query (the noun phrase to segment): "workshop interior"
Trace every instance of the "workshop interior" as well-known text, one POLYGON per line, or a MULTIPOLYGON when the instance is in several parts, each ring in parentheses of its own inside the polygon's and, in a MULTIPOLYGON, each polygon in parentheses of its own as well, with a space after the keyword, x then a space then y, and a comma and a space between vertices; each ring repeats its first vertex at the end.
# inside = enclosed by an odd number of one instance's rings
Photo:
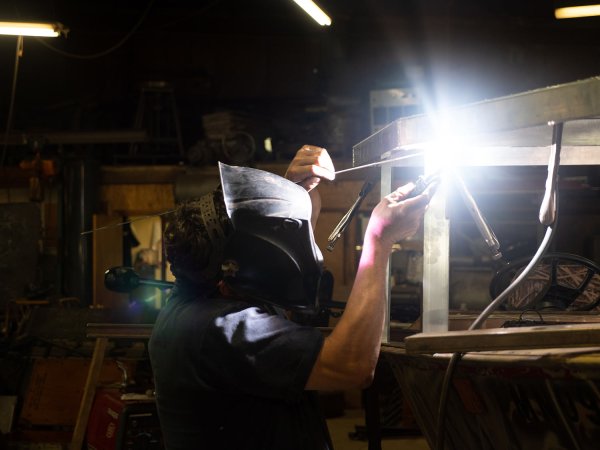
MULTIPOLYGON (((0 9, 0 448, 48 450, 163 449, 147 343, 158 313, 167 303, 175 281, 164 255, 162 235, 169 215, 181 203, 210 193, 226 175, 235 178, 263 171, 282 176, 298 149, 307 143, 328 149, 337 172, 335 180, 320 183, 322 210, 313 234, 323 263, 316 303, 304 308, 301 280, 319 269, 294 255, 291 277, 272 275, 272 292, 288 289, 292 320, 330 332, 342 315, 354 280, 369 214, 381 198, 409 181, 432 196, 422 227, 414 237, 396 243, 389 261, 386 326, 375 381, 363 390, 320 393, 319 399, 336 449, 595 449, 600 438, 600 21, 600 5, 590 1, 536 0, 316 0, 137 0, 125 2, 54 0, 5 0, 0 9)), ((259 247, 256 257, 268 260, 276 254, 259 247)))

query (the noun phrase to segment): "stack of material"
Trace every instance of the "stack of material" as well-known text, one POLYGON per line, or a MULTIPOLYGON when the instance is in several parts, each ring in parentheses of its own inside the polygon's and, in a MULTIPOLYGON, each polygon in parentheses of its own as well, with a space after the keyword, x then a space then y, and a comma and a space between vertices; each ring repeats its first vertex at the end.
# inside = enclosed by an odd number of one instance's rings
POLYGON ((259 120, 244 113, 229 111, 223 111, 204 115, 202 117, 203 128, 207 139, 218 140, 222 140, 224 137, 233 133, 244 132, 253 135, 261 129, 262 125, 259 120))

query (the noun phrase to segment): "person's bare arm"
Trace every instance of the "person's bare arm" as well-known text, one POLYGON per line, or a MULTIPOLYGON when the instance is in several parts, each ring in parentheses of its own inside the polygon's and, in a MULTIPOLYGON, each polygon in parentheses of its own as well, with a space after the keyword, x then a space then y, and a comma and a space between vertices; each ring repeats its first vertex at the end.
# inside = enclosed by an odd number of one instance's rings
MULTIPOLYGON (((374 209, 365 234, 362 253, 354 284, 343 314, 335 328, 326 339, 305 387, 311 390, 334 390, 363 387, 371 382, 379 355, 385 315, 387 264, 393 243, 413 235, 418 230, 429 198, 426 194, 411 199, 403 200, 406 194, 415 186, 411 183, 400 188, 384 198, 374 209)), ((321 206, 321 199, 316 188, 322 179, 334 180, 335 176, 333 164, 326 149, 305 144, 296 154, 287 170, 285 177, 305 188, 311 197, 313 211, 311 221, 314 230, 321 206)))
POLYGON ((414 187, 412 183, 400 188, 383 199, 373 211, 365 234, 362 253, 354 284, 343 314, 333 331, 326 339, 309 378, 305 388, 311 390, 336 390, 365 387, 371 382, 379 355, 385 314, 387 263, 393 244, 412 235, 418 230, 429 199, 426 194, 403 201, 404 196, 414 187))
POLYGON ((298 150, 294 158, 291 162, 285 174, 286 178, 298 184, 307 190, 311 199, 312 205, 311 224, 314 230, 321 208, 321 196, 316 188, 322 179, 333 180, 335 177, 333 163, 326 149, 320 147, 309 145, 305 145, 298 150))

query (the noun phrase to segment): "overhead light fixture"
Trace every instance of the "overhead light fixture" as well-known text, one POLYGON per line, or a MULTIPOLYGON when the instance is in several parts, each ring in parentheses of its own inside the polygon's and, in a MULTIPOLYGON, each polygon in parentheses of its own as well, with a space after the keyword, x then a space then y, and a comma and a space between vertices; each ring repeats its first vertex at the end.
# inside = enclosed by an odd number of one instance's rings
POLYGON ((560 19, 581 18, 585 17, 600 16, 600 3, 581 1, 558 1, 554 3, 556 4, 555 11, 555 18, 560 19))
POLYGON ((297 4, 308 14, 321 26, 330 26, 332 22, 330 17, 316 4, 311 0, 292 0, 297 4))
POLYGON ((56 37, 62 34, 65 35, 70 31, 60 23, 5 22, 0 22, 0 35, 7 35, 16 36, 16 48, 12 87, 10 97, 9 109, 4 137, 4 141, 0 155, 0 169, 4 166, 8 145, 8 138, 10 133, 14 108, 15 96, 19 66, 19 61, 23 54, 24 37, 56 37))
POLYGON ((0 22, 0 35, 32 36, 39 37, 56 37, 62 34, 66 34, 68 30, 60 23, 42 23, 20 22, 0 22))

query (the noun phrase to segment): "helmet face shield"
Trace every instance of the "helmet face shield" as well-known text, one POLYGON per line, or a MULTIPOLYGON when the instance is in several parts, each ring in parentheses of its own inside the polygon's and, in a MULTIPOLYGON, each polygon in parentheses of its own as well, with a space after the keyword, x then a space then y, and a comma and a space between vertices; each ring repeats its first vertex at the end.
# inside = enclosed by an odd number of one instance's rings
POLYGON ((312 207, 310 197, 304 188, 278 175, 264 171, 247 167, 230 166, 219 162, 219 168, 224 199, 228 215, 232 220, 238 210, 264 217, 292 218, 311 221, 312 207))
POLYGON ((231 287, 255 299, 288 309, 309 311, 318 309, 317 295, 323 264, 322 255, 315 242, 310 219, 312 211, 311 199, 305 189, 290 181, 272 173, 246 167, 236 167, 218 163, 226 208, 235 229, 226 246, 224 256, 224 278, 231 287))

